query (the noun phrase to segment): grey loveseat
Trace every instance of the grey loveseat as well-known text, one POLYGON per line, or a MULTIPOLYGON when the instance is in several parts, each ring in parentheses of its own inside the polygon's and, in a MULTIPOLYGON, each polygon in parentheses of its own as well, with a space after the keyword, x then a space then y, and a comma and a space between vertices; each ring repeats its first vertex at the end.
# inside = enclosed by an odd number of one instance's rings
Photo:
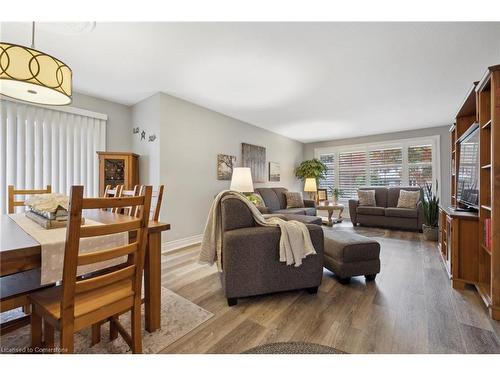
POLYGON ((263 198, 266 208, 262 213, 290 214, 301 215, 316 216, 316 205, 314 200, 304 200, 304 208, 287 208, 287 203, 285 194, 288 190, 285 188, 279 187, 273 188, 256 188, 255 193, 259 194, 263 198))
POLYGON ((420 201, 415 209, 397 208, 400 190, 415 191, 422 190, 418 187, 363 187, 359 190, 375 190, 376 206, 360 206, 358 200, 349 200, 349 212, 351 220, 354 226, 358 224, 368 226, 384 227, 397 229, 416 230, 421 231, 423 222, 423 209, 420 201))
POLYGON ((311 293, 315 293, 321 283, 323 271, 323 255, 324 241, 323 230, 319 225, 307 224, 313 245, 317 254, 306 257, 300 267, 288 266, 284 263, 279 261, 279 244, 281 230, 277 227, 263 227, 256 224, 250 211, 246 205, 238 199, 227 197, 221 203, 222 227, 223 232, 222 245, 222 261, 223 271, 221 275, 224 292, 230 306, 237 304, 237 298, 297 289, 305 289, 311 293))

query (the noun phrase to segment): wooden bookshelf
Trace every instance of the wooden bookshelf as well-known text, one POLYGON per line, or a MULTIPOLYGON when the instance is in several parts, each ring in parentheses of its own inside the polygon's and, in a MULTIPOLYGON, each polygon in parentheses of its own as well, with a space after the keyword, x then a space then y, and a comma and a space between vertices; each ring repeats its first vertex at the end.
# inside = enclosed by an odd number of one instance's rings
POLYGON ((492 319, 500 320, 500 181, 500 64, 489 68, 476 86, 476 92, 477 112, 480 129, 480 185, 479 198, 480 202, 479 219, 479 238, 481 251, 479 255, 478 272, 478 279, 475 285, 483 301, 489 310, 492 319), (485 243, 485 222, 491 218, 491 246, 487 247, 485 243))

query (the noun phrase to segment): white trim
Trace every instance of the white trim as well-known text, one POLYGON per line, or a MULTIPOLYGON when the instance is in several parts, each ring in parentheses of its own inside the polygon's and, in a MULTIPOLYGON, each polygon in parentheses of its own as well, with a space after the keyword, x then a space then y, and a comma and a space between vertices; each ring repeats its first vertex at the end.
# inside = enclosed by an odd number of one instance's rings
POLYGON ((13 102, 37 107, 61 112, 73 114, 89 117, 106 121, 108 120, 108 115, 79 108, 68 105, 69 106, 53 106, 41 105, 33 103, 27 102, 22 101, 11 98, 4 97, 0 97, 0 101, 4 100, 13 102))
MULTIPOLYGON (((440 149, 440 135, 431 135, 433 136, 411 138, 407 138, 369 143, 345 145, 336 146, 320 147, 314 149, 314 157, 319 159, 320 155, 323 154, 335 153, 336 155, 334 161, 335 165, 334 174, 334 180, 337 185, 340 178, 338 178, 339 168, 338 164, 339 160, 338 153, 343 152, 351 152, 362 151, 367 152, 382 147, 386 148, 401 147, 405 150, 410 146, 416 146, 422 144, 428 143, 432 144, 432 159, 433 181, 437 180, 439 183, 437 195, 441 198, 441 190, 442 186, 441 179, 441 162, 440 158, 441 154, 440 149)), ((404 181, 408 175, 408 164, 403 163, 403 170, 402 175, 404 181)), ((406 151, 403 151, 403 157, 407 159, 406 151)), ((366 182, 369 183, 369 178, 366 182)))
POLYGON ((201 243, 203 234, 198 234, 200 235, 196 235, 184 238, 171 241, 165 242, 162 243, 162 254, 170 252, 179 249, 201 243))

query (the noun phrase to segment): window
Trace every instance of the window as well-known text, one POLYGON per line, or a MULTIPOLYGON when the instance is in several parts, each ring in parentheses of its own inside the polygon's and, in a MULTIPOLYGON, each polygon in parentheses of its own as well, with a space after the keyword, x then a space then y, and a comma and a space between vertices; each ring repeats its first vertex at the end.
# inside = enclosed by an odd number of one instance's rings
POLYGON ((409 183, 410 186, 423 186, 427 183, 431 184, 433 183, 432 176, 432 145, 423 145, 421 146, 410 146, 408 149, 408 161, 409 183))
POLYGON ((340 197, 347 199, 357 197, 357 189, 362 186, 366 185, 366 156, 365 152, 345 152, 343 153, 339 153, 339 181, 338 186, 341 192, 340 197))
POLYGON ((316 149, 314 155, 327 165, 327 178, 320 181, 320 188, 331 188, 336 187, 341 190, 341 199, 346 200, 357 197, 357 189, 362 186, 423 186, 427 183, 432 183, 439 178, 439 161, 436 157, 439 153, 439 136, 425 138, 407 139, 387 143, 365 144, 353 146, 341 146, 337 148, 332 147, 316 149))
POLYGON ((39 106, 25 104, 1 99, 0 104, 0 213, 7 213, 7 185, 13 185, 18 188, 33 189, 51 185, 53 192, 69 194, 70 185, 85 185, 85 196, 98 196, 98 162, 96 156, 96 151, 105 150, 106 116, 69 107, 62 109, 51 109, 39 106))
POLYGON ((402 184, 402 169, 403 164, 402 153, 402 148, 395 148, 391 149, 378 149, 369 151, 370 186, 398 186, 402 184))

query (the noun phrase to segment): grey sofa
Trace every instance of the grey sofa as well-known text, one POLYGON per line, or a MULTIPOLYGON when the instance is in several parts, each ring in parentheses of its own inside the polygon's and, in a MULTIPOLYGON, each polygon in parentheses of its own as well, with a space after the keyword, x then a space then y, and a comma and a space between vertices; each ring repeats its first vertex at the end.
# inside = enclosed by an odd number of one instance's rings
POLYGON ((289 191, 285 188, 279 187, 273 188, 256 188, 255 193, 259 194, 263 199, 266 206, 265 210, 260 210, 264 213, 289 214, 303 215, 316 216, 316 204, 314 200, 304 200, 304 208, 292 208, 286 209, 287 205, 285 192, 289 191))
POLYGON ((289 266, 279 261, 280 228, 276 227, 263 227, 256 224, 250 211, 246 205, 238 199, 227 197, 222 200, 221 207, 223 238, 222 236, 222 259, 223 271, 221 275, 224 292, 230 306, 237 304, 237 298, 297 289, 305 289, 311 293, 315 293, 321 283, 323 271, 323 255, 324 241, 323 230, 319 225, 307 224, 313 245, 317 253, 316 255, 308 256, 300 267, 289 266))
POLYGON ((398 199, 400 190, 417 191, 422 190, 418 187, 363 187, 359 190, 375 190, 376 206, 360 206, 358 200, 349 200, 349 212, 352 223, 356 226, 358 224, 366 226, 386 227, 388 228, 421 231, 423 220, 423 209, 420 201, 415 209, 397 208, 398 199))

